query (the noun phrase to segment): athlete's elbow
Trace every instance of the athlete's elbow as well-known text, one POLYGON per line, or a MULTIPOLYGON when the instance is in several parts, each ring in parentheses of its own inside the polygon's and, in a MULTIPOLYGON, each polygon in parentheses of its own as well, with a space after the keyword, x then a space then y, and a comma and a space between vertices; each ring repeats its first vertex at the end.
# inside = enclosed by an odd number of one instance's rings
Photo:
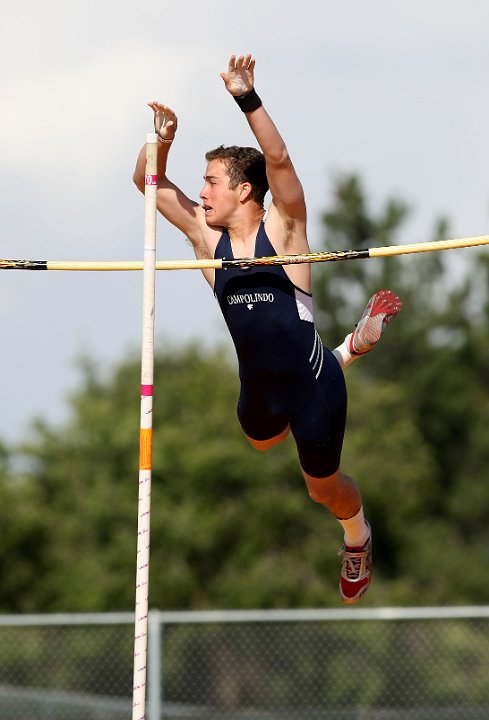
POLYGON ((133 182, 137 188, 139 190, 144 194, 145 187, 144 185, 144 181, 141 177, 139 173, 135 172, 133 175, 133 182))
POLYGON ((291 162, 289 154, 285 145, 283 145, 275 149, 266 153, 266 163, 268 167, 272 166, 278 169, 288 166, 291 162))

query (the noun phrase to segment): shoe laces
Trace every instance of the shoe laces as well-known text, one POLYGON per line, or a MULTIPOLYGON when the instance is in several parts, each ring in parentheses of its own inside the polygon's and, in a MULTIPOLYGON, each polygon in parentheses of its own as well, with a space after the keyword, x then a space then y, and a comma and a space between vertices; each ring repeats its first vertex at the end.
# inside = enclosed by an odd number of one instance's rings
POLYGON ((342 575, 348 580, 358 580, 365 574, 367 567, 367 559, 369 551, 368 548, 357 551, 350 551, 344 547, 337 553, 343 557, 342 575))

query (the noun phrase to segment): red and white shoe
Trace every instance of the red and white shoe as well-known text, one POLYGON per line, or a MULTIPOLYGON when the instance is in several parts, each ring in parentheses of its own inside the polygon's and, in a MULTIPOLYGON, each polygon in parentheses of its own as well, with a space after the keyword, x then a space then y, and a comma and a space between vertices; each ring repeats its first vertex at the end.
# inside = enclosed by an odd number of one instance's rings
POLYGON ((351 547, 344 545, 338 554, 342 556, 342 563, 339 587, 340 593, 342 600, 345 604, 355 604, 364 596, 368 589, 370 584, 372 571, 372 537, 370 527, 367 522, 370 533, 369 537, 363 546, 359 548, 351 547))
POLYGON ((354 331, 349 337, 348 349, 352 355, 362 355, 372 350, 382 335, 385 329, 402 308, 402 302, 396 294, 388 290, 383 289, 374 294, 370 299, 366 307, 360 320, 356 326, 354 331))

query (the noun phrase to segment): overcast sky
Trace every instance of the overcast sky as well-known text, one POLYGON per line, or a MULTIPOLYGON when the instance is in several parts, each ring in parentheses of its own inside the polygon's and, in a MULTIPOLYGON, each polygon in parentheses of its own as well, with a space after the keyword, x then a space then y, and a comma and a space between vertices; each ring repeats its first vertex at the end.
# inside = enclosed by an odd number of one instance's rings
MULTIPOLYGON (((220 144, 252 144, 245 120, 226 93, 218 72, 225 70, 230 53, 251 52, 256 56, 255 86, 285 138, 307 194, 312 249, 318 246, 321 213, 331 202, 332 180, 338 172, 357 172, 363 178, 373 209, 394 194, 413 208, 399 243, 430 240, 435 219, 445 213, 452 221, 450 237, 487 234, 489 210, 488 149, 489 5, 487 0, 327 0, 292 2, 284 0, 145 2, 28 0, 10 4, 0 26, 0 88, 1 256, 8 258, 62 260, 121 260, 142 258, 143 200, 130 181, 136 156, 153 124, 146 102, 154 97, 172 106, 179 116, 179 132, 170 159, 170 175, 192 197, 199 198, 205 151, 220 144)), ((73 273, 0 271, 2 346, 0 357, 2 388, 0 439, 16 443, 24 438, 34 415, 58 424, 66 418, 66 396, 80 381, 76 358, 87 352, 107 371, 131 349, 138 352, 141 333, 142 273, 73 273)), ((215 342, 227 339, 218 307, 198 270, 157 274, 156 339, 159 347, 193 339, 215 342)), ((192 253, 180 235, 161 220, 158 224, 158 258, 188 258, 192 253)))

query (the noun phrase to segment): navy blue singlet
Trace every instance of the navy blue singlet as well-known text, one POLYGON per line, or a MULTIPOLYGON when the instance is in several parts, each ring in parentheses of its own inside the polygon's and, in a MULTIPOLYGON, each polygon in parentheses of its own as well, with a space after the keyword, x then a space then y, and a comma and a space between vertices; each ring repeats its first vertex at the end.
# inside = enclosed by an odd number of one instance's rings
MULTIPOLYGON (((238 405, 238 418, 246 435, 255 440, 268 440, 280 434, 289 424, 295 440, 303 470, 313 477, 326 477, 338 470, 346 420, 346 391, 343 373, 335 357, 322 343, 314 324, 312 310, 312 296, 295 287, 282 266, 269 266, 215 270, 214 292, 233 340, 238 358, 241 389, 238 405)), ((262 221, 256 237, 255 257, 272 256, 276 253, 267 236, 262 221)), ((223 231, 213 257, 231 259, 233 255, 229 233, 223 231)))

